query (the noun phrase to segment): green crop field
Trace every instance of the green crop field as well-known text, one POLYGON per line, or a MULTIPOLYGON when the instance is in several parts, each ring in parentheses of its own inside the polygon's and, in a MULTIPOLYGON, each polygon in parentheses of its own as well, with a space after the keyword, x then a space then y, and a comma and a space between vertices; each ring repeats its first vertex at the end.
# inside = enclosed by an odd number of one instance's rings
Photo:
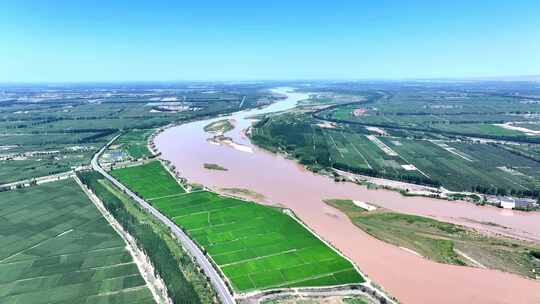
MULTIPOLYGON (((319 120, 314 118, 310 112, 291 112, 266 117, 254 125, 250 137, 255 144, 275 152, 283 152, 297 159, 311 170, 332 173, 331 169, 338 169, 354 173, 446 188, 455 191, 472 191, 483 193, 537 197, 540 186, 540 163, 538 157, 538 144, 505 144, 479 143, 472 140, 459 140, 438 134, 412 133, 408 131, 393 131, 380 127, 368 129, 364 126, 360 126, 326 121, 326 125, 319 120)), ((499 129, 506 132, 503 128, 489 124, 462 124, 466 126, 478 126, 495 136, 499 129)), ((384 116, 375 116, 371 119, 383 119, 384 116)), ((450 124, 446 126, 458 126, 450 124)))
POLYGON ((492 145, 483 144, 451 143, 445 144, 446 149, 429 141, 421 140, 399 139, 399 145, 393 144, 397 142, 386 138, 380 138, 405 158, 409 160, 418 168, 427 174, 433 179, 439 181, 448 188, 452 190, 472 190, 478 186, 496 187, 502 189, 513 189, 532 190, 540 188, 540 174, 538 162, 519 155, 513 154, 502 148, 492 145))
POLYGON ((120 144, 122 149, 126 151, 132 158, 137 159, 150 156, 152 155, 147 146, 147 142, 148 138, 154 130, 152 129, 145 129, 141 130, 132 130, 120 136, 115 143, 120 144))
POLYGON ((51 303, 155 303, 152 296, 125 246, 124 242, 109 225, 73 180, 65 180, 22 189, 0 193, 0 282, 0 303, 23 303, 28 304, 51 303))
POLYGON ((325 140, 330 148, 332 160, 336 163, 362 169, 376 170, 384 175, 389 175, 393 176, 400 175, 409 175, 418 177, 422 176, 416 171, 408 172, 401 166, 409 163, 397 155, 389 155, 385 153, 374 143, 367 138, 365 134, 346 132, 335 130, 324 130, 325 140))
MULTIPOLYGON (((318 112, 317 117, 335 122, 374 126, 388 128, 394 131, 398 130, 411 135, 418 131, 425 137, 425 133, 449 136, 470 136, 519 141, 523 143, 540 143, 539 138, 517 130, 505 129, 497 124, 521 122, 533 127, 538 125, 538 114, 530 115, 540 111, 540 105, 536 102, 526 102, 519 97, 507 94, 506 89, 501 88, 501 93, 494 93, 484 87, 474 93, 470 92, 466 93, 450 86, 444 90, 433 90, 426 88, 419 89, 410 87, 388 88, 386 97, 381 96, 360 102, 350 103, 333 106, 318 112)), ((344 88, 339 88, 334 93, 338 93, 344 88)), ((516 87, 511 90, 520 90, 516 87)), ((345 90, 350 92, 350 87, 345 90)))
POLYGON ((104 206, 118 222, 136 241, 138 248, 144 252, 153 265, 154 272, 161 277, 167 289, 167 296, 175 303, 188 303, 192 304, 205 303, 214 303, 215 294, 204 274, 197 268, 195 263, 183 249, 181 245, 171 234, 169 229, 150 214, 144 211, 123 192, 116 188, 99 173, 92 171, 78 174, 82 182, 90 188, 101 200, 104 206))
POLYGON ((158 194, 163 192, 156 182, 146 184, 134 181, 134 176, 152 176, 145 173, 141 174, 146 168, 141 166, 122 169, 122 174, 113 173, 133 190, 154 198, 150 200, 153 205, 170 218, 192 237, 212 258, 231 282, 235 290, 241 292, 264 289, 293 287, 337 285, 363 282, 363 278, 349 262, 321 241, 310 232, 280 209, 261 205, 204 191, 185 193, 179 185, 175 186, 177 195, 169 195, 157 199, 160 195, 153 194, 153 187, 158 194))
POLYGON ((148 200, 180 193, 185 192, 184 190, 170 174, 164 169, 159 161, 155 160, 143 165, 113 170, 111 174, 115 177, 122 181, 125 185, 129 187, 139 195, 148 200))
POLYGON ((404 165, 411 164, 399 155, 392 153, 387 153, 372 140, 368 138, 369 133, 366 129, 360 130, 339 127, 331 128, 322 128, 306 114, 287 113, 270 117, 260 121, 252 129, 251 138, 254 143, 268 149, 282 151, 297 158, 303 164, 315 171, 329 167, 377 177, 384 177, 429 184, 433 182, 417 170, 405 170, 404 165))

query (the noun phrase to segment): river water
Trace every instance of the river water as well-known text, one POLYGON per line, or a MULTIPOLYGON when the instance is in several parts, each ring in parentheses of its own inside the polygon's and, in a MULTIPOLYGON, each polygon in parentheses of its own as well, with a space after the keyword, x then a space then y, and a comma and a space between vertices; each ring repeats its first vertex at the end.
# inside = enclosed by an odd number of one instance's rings
POLYGON ((367 202, 400 212, 425 216, 504 234, 540 241, 540 214, 502 210, 497 208, 476 206, 468 203, 447 201, 418 197, 403 197, 397 192, 386 190, 372 190, 350 183, 336 183, 327 177, 309 172, 292 160, 267 152, 252 145, 243 131, 252 124, 251 115, 283 111, 294 107, 298 101, 307 98, 308 94, 291 92, 288 88, 277 88, 274 92, 288 95, 286 99, 262 109, 238 112, 228 116, 193 122, 169 128, 155 137, 155 144, 162 157, 172 162, 182 176, 193 182, 200 183, 216 189, 225 188, 247 188, 265 196, 260 203, 281 205, 292 209, 302 221, 355 262, 363 272, 403 303, 540 303, 540 282, 498 271, 441 264, 430 261, 397 247, 375 239, 353 225, 345 215, 324 203, 323 199, 334 198, 354 199, 367 202), (212 136, 202 130, 208 123, 225 118, 234 120, 235 128, 227 134, 238 146, 212 144, 207 139, 212 136), (203 169, 203 163, 215 163, 225 167, 228 172, 203 169))

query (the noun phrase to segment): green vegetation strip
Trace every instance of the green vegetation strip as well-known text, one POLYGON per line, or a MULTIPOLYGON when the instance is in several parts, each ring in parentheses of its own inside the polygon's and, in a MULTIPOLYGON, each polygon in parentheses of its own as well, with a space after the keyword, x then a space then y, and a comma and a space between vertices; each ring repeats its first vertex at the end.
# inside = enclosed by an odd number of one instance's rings
POLYGON ((152 295, 121 238, 106 221, 73 180, 70 179, 31 187, 24 189, 0 193, 0 282, 0 303, 22 303, 29 304, 54 303, 154 303, 152 295))
POLYGON ((204 131, 209 132, 216 133, 220 133, 222 134, 231 130, 235 127, 234 126, 229 120, 225 119, 213 122, 209 124, 204 127, 204 131))
POLYGON ((122 181, 127 186, 140 196, 147 200, 151 200, 157 198, 186 192, 169 173, 164 169, 159 161, 155 160, 143 165, 113 170, 111 174, 116 178, 122 181))
POLYGON ((138 207, 130 198, 116 188, 97 172, 88 172, 80 175, 81 180, 102 200, 105 206, 126 231, 136 239, 139 248, 144 251, 151 261, 157 273, 165 282, 169 296, 175 303, 215 303, 215 296, 213 291, 203 274, 198 270, 188 255, 171 235, 167 227, 152 218, 138 207))
POLYGON ((539 246, 528 243, 510 239, 489 237, 475 231, 456 225, 442 222, 424 217, 396 213, 384 210, 371 212, 367 212, 357 206, 350 200, 327 200, 326 203, 342 211, 349 216, 353 223, 376 238, 398 246, 410 249, 425 257, 441 263, 460 265, 473 265, 475 264, 457 252, 464 253, 486 267, 519 274, 528 277, 535 278, 540 269, 540 260, 534 256, 539 252, 539 246))
MULTIPOLYGON (((352 264, 329 247, 281 209, 264 206, 204 191, 183 194, 183 189, 177 184, 177 195, 170 194, 150 201, 152 204, 176 223, 208 253, 230 281, 236 291, 243 292, 262 289, 337 285, 364 282, 363 278, 354 268, 352 264)), ((162 187, 157 183, 133 182, 151 176, 144 170, 148 165, 122 169, 121 175, 113 170, 113 174, 132 189, 149 197, 157 197, 153 190, 162 194, 162 187)), ((161 172, 167 173, 162 167, 161 172)))
POLYGON ((505 149, 502 145, 461 142, 448 139, 427 140, 427 135, 423 134, 421 139, 414 139, 407 133, 388 136, 372 135, 371 140, 367 137, 370 133, 366 128, 341 124, 334 127, 322 127, 320 122, 307 113, 292 112, 268 117, 255 124, 250 135, 252 142, 270 151, 282 152, 293 157, 313 171, 332 172, 337 169, 359 174, 433 186, 441 186, 454 191, 470 191, 491 194, 536 197, 540 196, 540 163, 534 153, 534 147, 527 149, 523 145, 505 149), (395 153, 385 152, 380 146, 379 142, 395 153), (525 154, 517 149, 525 149, 525 154))
POLYGON ((228 169, 221 166, 217 164, 207 163, 206 163, 202 166, 206 169, 211 170, 223 171, 227 171, 228 169))
POLYGON ((397 155, 387 155, 373 142, 366 137, 369 133, 366 129, 357 131, 343 128, 322 128, 308 115, 304 113, 287 113, 263 119, 252 127, 251 140, 257 145, 274 152, 283 152, 296 158, 302 164, 316 172, 334 168, 365 175, 377 177, 382 177, 411 182, 438 186, 439 182, 428 179, 418 171, 407 171, 401 166, 410 164, 397 155))
POLYGON ((306 295, 299 296, 295 296, 287 295, 289 296, 284 296, 261 301, 260 304, 318 304, 322 303, 343 304, 372 304, 374 301, 369 300, 365 297, 361 296, 341 296, 337 295, 333 296, 304 296, 306 295))
POLYGON ((131 130, 126 133, 122 135, 116 140, 115 144, 120 144, 123 150, 125 150, 132 158, 137 159, 152 156, 152 154, 149 150, 147 146, 147 142, 148 138, 154 130, 152 129, 143 129, 141 130, 131 130))

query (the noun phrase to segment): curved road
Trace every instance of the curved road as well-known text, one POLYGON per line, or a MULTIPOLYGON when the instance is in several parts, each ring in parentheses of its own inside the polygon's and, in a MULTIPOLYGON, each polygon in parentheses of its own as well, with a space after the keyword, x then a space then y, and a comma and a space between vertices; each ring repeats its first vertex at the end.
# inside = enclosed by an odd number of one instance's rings
POLYGON ((192 257, 195 257, 197 263, 203 270, 206 275, 209 279, 217 294, 223 304, 234 304, 236 303, 235 299, 228 289, 225 283, 219 274, 199 248, 178 226, 152 206, 118 181, 104 170, 99 164, 98 158, 103 152, 118 136, 116 136, 95 154, 91 161, 92 168, 100 173, 116 186, 127 194, 145 210, 168 227, 181 243, 185 250, 187 250, 192 257))

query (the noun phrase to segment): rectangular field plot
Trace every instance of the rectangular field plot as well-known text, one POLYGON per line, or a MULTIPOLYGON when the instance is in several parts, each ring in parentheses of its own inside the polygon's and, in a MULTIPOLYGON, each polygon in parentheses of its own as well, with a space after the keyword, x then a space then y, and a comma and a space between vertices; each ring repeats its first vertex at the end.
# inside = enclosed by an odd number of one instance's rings
POLYGON ((204 248, 229 279, 236 291, 243 292, 259 289, 287 287, 334 285, 363 282, 363 279, 350 263, 321 241, 280 209, 260 205, 204 191, 185 193, 158 161, 145 165, 115 170, 111 173, 132 190, 140 193, 154 206, 171 219, 194 239, 198 244, 204 248), (160 181, 164 175, 164 184, 157 183, 156 175, 160 181))
POLYGON ((154 303, 153 298, 122 240, 93 205, 74 181, 70 179, 27 188, 0 193, 0 282, 0 303, 22 303, 29 304, 52 303, 154 303))
POLYGON ((421 140, 400 139, 400 145, 393 144, 391 140, 383 138, 386 144, 410 161, 418 168, 429 175, 433 179, 439 181, 445 187, 451 190, 470 190, 477 186, 489 188, 489 187, 520 190, 532 190, 540 187, 540 166, 538 162, 510 152, 500 147, 487 144, 476 144, 453 142, 444 144, 421 140))
POLYGON ((418 177, 423 177, 418 171, 406 171, 403 166, 410 165, 405 160, 395 153, 385 153, 374 141, 369 139, 366 135, 350 132, 346 132, 334 130, 324 130, 324 134, 329 148, 332 161, 338 164, 343 164, 351 168, 355 168, 373 170, 382 174, 392 176, 406 175, 418 177))
POLYGON ((310 286, 336 285, 363 282, 363 278, 353 267, 351 263, 335 252, 280 209, 264 206, 232 198, 220 196, 211 192, 202 191, 177 196, 155 199, 151 203, 186 231, 198 244, 204 248, 228 278, 237 292, 243 292, 258 289, 310 286))
POLYGON ((159 161, 155 160, 142 165, 113 170, 111 174, 125 185, 142 197, 147 200, 151 200, 157 198, 186 192, 169 173, 164 168, 159 161))

